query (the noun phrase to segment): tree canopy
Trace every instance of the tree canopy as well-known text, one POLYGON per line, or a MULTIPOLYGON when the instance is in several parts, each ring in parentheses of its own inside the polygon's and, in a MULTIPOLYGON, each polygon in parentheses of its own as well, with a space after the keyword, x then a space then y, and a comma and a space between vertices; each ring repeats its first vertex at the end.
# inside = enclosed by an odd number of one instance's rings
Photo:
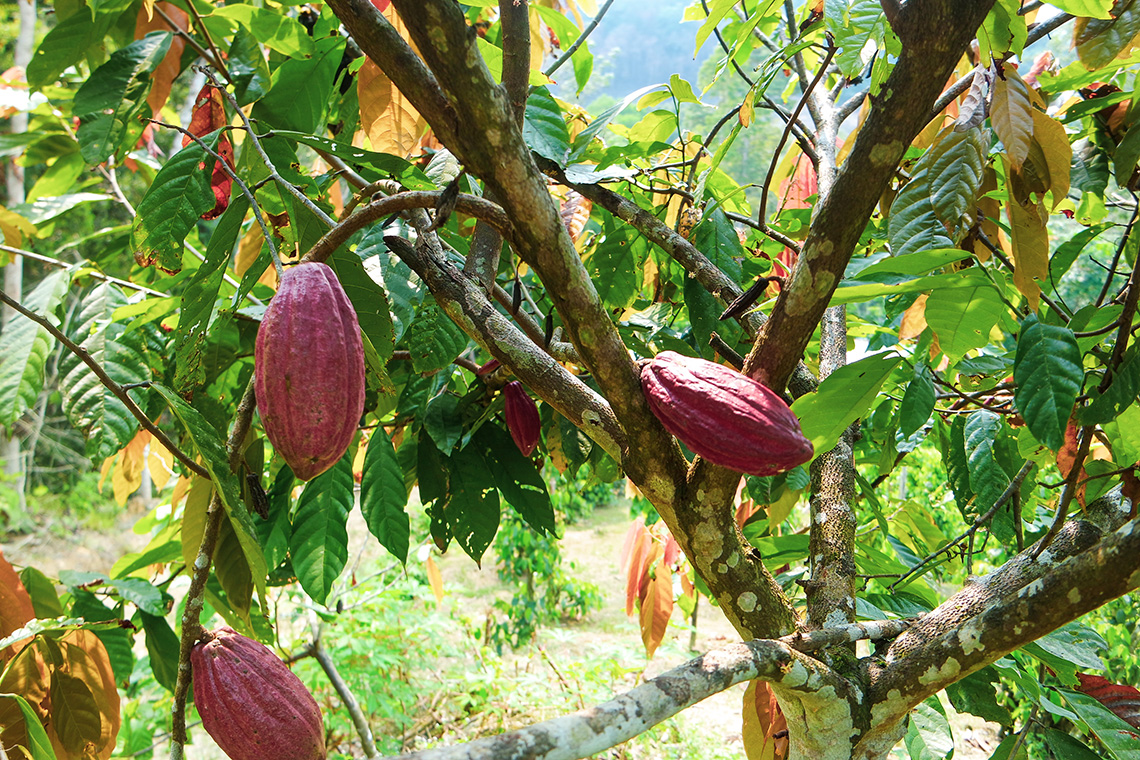
MULTIPOLYGON (((710 56, 699 82, 662 69, 659 81, 591 111, 592 37, 614 0, 327 0, 315 3, 58 2, 30 59, 6 75, 4 89, 20 96, 0 145, 14 163, 1 219, 4 263, 26 277, 6 280, 0 348, 0 423, 26 451, 51 407, 83 436, 84 455, 125 497, 147 477, 177 476, 146 524, 152 543, 102 575, 46 575, 0 562, 0 739, 6 752, 40 760, 112 756, 121 719, 117 687, 131 671, 130 646, 142 637, 154 677, 173 694, 172 758, 183 755, 191 650, 214 615, 247 637, 277 643, 267 588, 294 583, 315 610, 336 614, 330 590, 348 565, 348 514, 358 505, 372 537, 400 563, 416 562, 416 546, 457 547, 479 563, 510 512, 541 536, 559 531, 550 490, 556 471, 596 484, 625 480, 662 524, 630 530, 627 587, 651 656, 676 604, 702 593, 723 611, 741 639, 590 711, 431 753, 432 757, 583 757, 603 751, 731 684, 752 680, 744 720, 749 757, 881 758, 902 740, 913 758, 941 758, 942 693, 959 710, 1003 723, 1011 731, 994 757, 1021 757, 1039 711, 1070 721, 1039 735, 1055 757, 1135 757, 1140 720, 1120 674, 1097 675, 1107 643, 1083 618, 1140 586, 1139 460, 1138 243, 1140 3, 1129 0, 873 0, 794 2, 699 0, 683 11, 694 52, 710 56), (282 273, 301 262, 327 263, 359 319, 365 367, 364 410, 347 453, 304 484, 269 442, 254 393, 255 340, 282 273), (646 362, 668 350, 732 368, 784 398, 814 451, 811 461, 775 475, 744 475, 693 453, 642 391, 646 362), (1015 689, 1033 712, 1015 719, 993 694, 1015 689), (180 576, 190 581, 177 600, 167 587, 180 576)), ((722 427, 731 448, 745 422, 713 395, 680 410, 722 427)))

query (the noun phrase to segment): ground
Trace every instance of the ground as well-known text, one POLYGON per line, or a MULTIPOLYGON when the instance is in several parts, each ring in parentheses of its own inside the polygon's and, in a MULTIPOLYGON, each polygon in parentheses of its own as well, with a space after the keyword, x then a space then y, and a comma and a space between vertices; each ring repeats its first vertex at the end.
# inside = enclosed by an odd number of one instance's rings
MULTIPOLYGON (((604 596, 604 605, 585 620, 541 628, 534 644, 516 653, 507 651, 491 670, 498 678, 512 678, 519 688, 506 692, 505 704, 488 703, 480 716, 442 734, 454 740, 503 729, 592 704, 600 698, 599 681, 607 682, 619 692, 719 645, 735 640, 735 633, 720 611, 703 600, 699 609, 694 652, 689 650, 691 630, 675 611, 667 639, 651 661, 646 661, 635 619, 625 616, 624 582, 618 555, 631 518, 624 504, 595 509, 583 522, 566 528, 561 546, 566 569, 573 577, 596 584, 604 596), (542 694, 541 706, 526 704, 527 695, 542 694)), ((6 558, 18 566, 30 564, 55 577, 61 569, 107 571, 118 556, 145 546, 146 538, 129 529, 141 513, 137 508, 122 511, 116 531, 95 531, 63 528, 59 520, 32 534, 5 538, 0 544, 6 558)), ((743 684, 709 699, 684 712, 651 744, 629 752, 615 751, 610 757, 669 757, 743 758, 740 712, 743 684), (697 754, 690 742, 702 744, 697 754)), ((510 593, 497 576, 491 551, 480 568, 455 547, 439 560, 445 597, 437 612, 445 619, 443 630, 474 629, 485 624, 495 598, 509 599, 510 593)), ((998 742, 996 726, 969 715, 956 716, 947 704, 956 741, 956 759, 988 758, 998 742)), ((350 519, 350 560, 390 564, 390 560, 369 535, 357 510, 350 519)), ((483 655, 460 646, 460 657, 469 656, 472 679, 489 672, 483 655)), ((205 738, 197 731, 198 759, 222 757, 203 746, 205 738)), ((465 664, 450 662, 448 675, 437 673, 437 678, 454 678, 465 664)), ((430 722, 434 710, 429 703, 424 720, 430 722)))

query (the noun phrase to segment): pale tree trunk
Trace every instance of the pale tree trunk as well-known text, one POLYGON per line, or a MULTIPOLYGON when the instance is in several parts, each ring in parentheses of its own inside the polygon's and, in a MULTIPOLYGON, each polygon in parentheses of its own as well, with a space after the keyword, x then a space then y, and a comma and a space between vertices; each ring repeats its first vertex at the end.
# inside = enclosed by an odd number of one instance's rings
MULTIPOLYGON (((15 65, 25 69, 31 59, 35 41, 36 9, 35 0, 18 0, 19 16, 19 30, 15 48, 14 61, 15 65)), ((19 437, 13 431, 13 435, 4 442, 4 473, 18 494, 20 511, 26 510, 25 486, 26 472, 22 456, 19 437)), ((24 169, 13 160, 8 162, 6 173, 7 202, 9 206, 24 203, 26 199, 24 169)), ((22 295, 22 258, 13 256, 12 262, 4 269, 4 291, 18 301, 22 295)), ((28 122, 27 112, 18 112, 10 118, 10 131, 14 134, 27 132, 28 122)), ((15 314, 6 305, 1 313, 4 325, 15 314)))

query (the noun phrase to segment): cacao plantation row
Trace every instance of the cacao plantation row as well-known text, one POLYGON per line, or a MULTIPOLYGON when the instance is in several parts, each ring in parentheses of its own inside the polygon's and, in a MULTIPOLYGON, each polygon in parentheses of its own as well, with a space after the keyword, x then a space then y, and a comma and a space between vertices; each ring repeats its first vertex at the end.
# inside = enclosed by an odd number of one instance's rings
MULTIPOLYGON (((618 3, 613 0, 331 0, 302 4, 197 0, 17 1, 1 36, 13 60, 0 82, 0 152, 5 158, 0 396, 8 500, 0 505, 0 757, 71 760, 168 752, 173 760, 207 755, 205 733, 232 760, 311 760, 423 749, 418 758, 579 758, 604 755, 705 699, 746 681, 737 750, 750 758, 1137 758, 1140 732, 1136 619, 1140 566, 1137 306, 1139 302, 1140 3, 1135 0, 868 0, 618 3), (443 601, 439 556, 456 548, 480 565, 500 532, 516 545, 492 553, 524 577, 528 635, 540 625, 537 583, 557 583, 556 552, 572 496, 595 487, 636 514, 620 552, 626 604, 648 659, 701 611, 732 628, 736 639, 594 706, 569 700, 562 716, 448 746, 434 713, 400 715, 401 737, 373 730, 378 708, 342 678, 320 637, 352 639, 353 665, 387 673, 376 628, 342 625, 364 547, 443 601), (35 499, 74 492, 94 478, 121 505, 137 492, 146 503, 133 530, 148 542, 92 572, 72 556, 41 569, 12 537, 37 525, 35 499), (994 745, 972 755, 960 731, 963 719, 989 721, 994 745), (315 697, 294 672, 309 657, 327 682, 315 697), (628 93, 607 83, 650 67, 653 81, 628 93), (148 704, 141 681, 162 692, 148 704)), ((430 602, 401 618, 409 640, 430 602)), ((729 737, 702 737, 701 746, 729 752, 729 737)), ((451 629, 478 628, 453 607, 451 629)))

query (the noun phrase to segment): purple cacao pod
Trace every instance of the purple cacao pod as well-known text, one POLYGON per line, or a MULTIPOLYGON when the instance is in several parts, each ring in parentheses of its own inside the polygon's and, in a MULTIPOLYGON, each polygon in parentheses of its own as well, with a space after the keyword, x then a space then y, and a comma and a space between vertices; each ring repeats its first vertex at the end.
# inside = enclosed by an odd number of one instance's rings
POLYGON ((326 756, 323 721, 318 705, 299 678, 268 648, 226 627, 208 633, 191 651, 194 701, 206 731, 232 760, 323 760, 326 756))
POLYGON ((342 457, 354 437, 364 405, 365 387, 363 343, 355 311, 332 269, 323 263, 309 262, 287 269, 262 320, 255 344, 255 387, 258 409, 267 437, 299 478, 306 481, 327 470, 342 457))
POLYGON ((705 360, 666 351, 659 354, 642 369, 641 383, 651 410, 665 428, 695 453, 711 462, 745 474, 769 477, 810 461, 814 453, 812 444, 803 436, 798 419, 780 397, 762 384, 730 368, 705 360))
POLYGON ((504 387, 506 421, 513 440, 521 452, 528 457, 533 453, 538 444, 540 436, 540 419, 537 405, 518 381, 511 381, 504 387))

